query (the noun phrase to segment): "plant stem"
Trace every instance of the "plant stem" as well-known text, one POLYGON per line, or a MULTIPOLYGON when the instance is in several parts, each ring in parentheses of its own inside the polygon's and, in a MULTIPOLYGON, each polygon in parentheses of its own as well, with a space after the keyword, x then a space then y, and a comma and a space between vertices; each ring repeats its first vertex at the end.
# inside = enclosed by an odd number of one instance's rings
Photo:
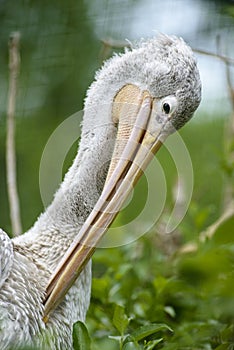
POLYGON ((17 88, 17 83, 20 65, 19 49, 20 39, 20 32, 15 32, 11 34, 9 41, 9 86, 8 95, 7 118, 7 125, 6 148, 6 156, 7 186, 9 202, 10 212, 10 216, 12 228, 12 232, 14 236, 21 234, 22 230, 21 220, 20 215, 20 208, 17 187, 16 165, 15 146, 15 111, 17 88))

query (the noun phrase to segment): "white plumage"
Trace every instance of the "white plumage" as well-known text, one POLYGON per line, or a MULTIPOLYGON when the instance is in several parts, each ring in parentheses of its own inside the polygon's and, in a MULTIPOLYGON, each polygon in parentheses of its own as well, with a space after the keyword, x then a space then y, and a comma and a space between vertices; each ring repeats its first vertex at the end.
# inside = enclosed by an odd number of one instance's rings
MULTIPOLYGON (((95 82, 91 86, 87 94, 81 140, 78 153, 62 184, 56 194, 52 203, 38 219, 32 228, 25 234, 12 240, 4 232, 0 230, 0 338, 1 350, 7 349, 8 347, 27 343, 47 349, 72 349, 72 324, 78 320, 84 321, 89 303, 91 283, 91 262, 88 263, 74 285, 67 294, 64 300, 51 314, 47 325, 43 321, 43 301, 47 284, 49 279, 84 222, 95 205, 103 188, 114 147, 117 131, 117 125, 111 120, 111 111, 114 98, 117 92, 126 84, 132 84, 137 86, 142 90, 148 90, 151 95, 158 99, 173 95, 178 102, 171 121, 172 125, 177 129, 183 125, 192 115, 199 104, 201 87, 198 71, 191 49, 186 45, 182 39, 160 35, 156 38, 139 42, 132 50, 126 50, 125 54, 115 56, 104 64, 103 68, 97 73, 95 82)), ((165 132, 170 133, 172 129, 170 125, 165 132)))

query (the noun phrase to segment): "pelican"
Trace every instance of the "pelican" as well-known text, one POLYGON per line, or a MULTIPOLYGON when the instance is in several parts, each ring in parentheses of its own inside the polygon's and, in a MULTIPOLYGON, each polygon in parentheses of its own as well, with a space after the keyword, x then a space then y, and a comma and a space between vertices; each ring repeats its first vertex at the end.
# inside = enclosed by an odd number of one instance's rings
POLYGON ((115 55, 103 65, 88 91, 85 103, 81 139, 78 152, 72 166, 68 171, 51 204, 39 217, 31 229, 21 236, 11 240, 5 232, 0 231, 0 342, 2 350, 25 344, 44 349, 72 349, 72 324, 78 320, 84 321, 89 304, 91 284, 91 256, 102 237, 121 208, 123 202, 151 159, 169 134, 183 126, 192 116, 200 103, 201 95, 201 85, 197 65, 191 49, 181 38, 161 34, 147 40, 141 40, 123 54, 115 55))

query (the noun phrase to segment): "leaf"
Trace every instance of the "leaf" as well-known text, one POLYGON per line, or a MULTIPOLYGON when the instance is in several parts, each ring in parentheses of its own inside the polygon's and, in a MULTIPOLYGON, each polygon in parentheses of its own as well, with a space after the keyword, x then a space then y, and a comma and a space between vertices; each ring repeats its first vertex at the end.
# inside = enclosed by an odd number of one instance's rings
POLYGON ((123 335, 129 323, 129 320, 126 314, 125 313, 124 307, 121 306, 117 304, 115 307, 113 318, 113 323, 114 325, 121 335, 123 335))
POLYGON ((122 338, 121 336, 115 336, 109 335, 108 338, 116 341, 119 343, 121 342, 122 338))
POLYGON ((141 349, 139 345, 133 342, 128 342, 123 346, 123 350, 137 350, 141 349))
POLYGON ((134 340, 138 341, 142 340, 147 337, 156 333, 160 331, 168 331, 173 332, 173 331, 170 327, 165 324, 151 324, 144 326, 140 327, 134 331, 131 335, 132 336, 134 340))
POLYGON ((73 326, 73 344, 74 350, 91 350, 91 340, 87 329, 85 325, 85 324, 80 321, 77 321, 73 326))
POLYGON ((150 341, 147 343, 148 344, 144 346, 144 350, 153 350, 156 345, 163 341, 163 338, 159 338, 161 339, 157 339, 153 341, 150 341))
POLYGON ((164 309, 164 310, 170 317, 175 318, 176 317, 176 313, 173 307, 169 306, 165 306, 164 309))

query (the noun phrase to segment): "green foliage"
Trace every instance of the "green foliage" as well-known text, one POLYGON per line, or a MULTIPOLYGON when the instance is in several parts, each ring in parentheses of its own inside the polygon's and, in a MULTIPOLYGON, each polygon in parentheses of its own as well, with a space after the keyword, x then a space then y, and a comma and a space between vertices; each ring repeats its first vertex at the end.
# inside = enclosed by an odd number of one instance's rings
POLYGON ((92 349, 90 347, 91 340, 86 327, 80 320, 73 325, 73 344, 74 350, 88 350, 92 349))
POLYGON ((128 318, 123 307, 117 304, 116 304, 114 309, 113 324, 116 328, 120 335, 121 336, 109 336, 110 339, 116 340, 119 344, 119 348, 124 350, 129 349, 143 349, 148 350, 153 349, 154 346, 163 340, 163 338, 158 338, 158 334, 163 331, 173 331, 165 324, 153 324, 153 323, 139 327, 130 333, 127 332, 127 328, 132 318, 128 318))
POLYGON ((131 245, 119 248, 98 250, 94 258, 94 276, 91 306, 88 315, 87 322, 88 328, 92 336, 93 349, 106 349, 110 350, 121 349, 163 349, 168 350, 173 349, 234 349, 234 298, 233 285, 234 273, 233 269, 234 243, 234 214, 216 226, 212 238, 196 244, 196 248, 191 252, 186 253, 180 246, 176 248, 174 254, 169 256, 157 247, 155 236, 158 234, 153 232, 131 245))
POLYGON ((126 315, 123 307, 119 305, 116 305, 114 311, 113 320, 113 324, 116 328, 120 334, 122 336, 123 336, 126 329, 129 323, 130 319, 128 319, 127 315, 126 315))

